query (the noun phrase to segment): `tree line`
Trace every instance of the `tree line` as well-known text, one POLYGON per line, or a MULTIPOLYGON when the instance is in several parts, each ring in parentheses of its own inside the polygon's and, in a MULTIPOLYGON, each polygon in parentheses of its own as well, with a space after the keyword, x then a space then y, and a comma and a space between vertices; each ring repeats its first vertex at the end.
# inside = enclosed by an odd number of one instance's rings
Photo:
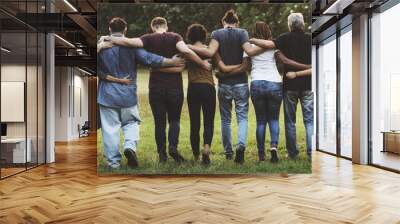
POLYGON ((111 19, 116 16, 124 18, 128 24, 128 37, 137 37, 150 32, 150 20, 158 15, 166 18, 169 24, 169 30, 179 33, 184 37, 188 26, 194 23, 199 23, 204 25, 210 33, 215 30, 221 27, 221 19, 226 11, 230 9, 235 9, 239 16, 240 22, 240 27, 249 31, 251 37, 255 22, 262 21, 268 23, 272 31, 273 37, 276 37, 283 33, 288 31, 287 20, 288 15, 292 12, 300 12, 304 15, 306 30, 309 31, 309 27, 311 23, 311 8, 309 4, 303 3, 269 4, 251 3, 213 4, 207 3, 185 4, 159 4, 154 3, 148 4, 116 4, 104 3, 99 5, 97 20, 98 28, 98 35, 105 35, 109 33, 108 28, 108 24, 111 19))

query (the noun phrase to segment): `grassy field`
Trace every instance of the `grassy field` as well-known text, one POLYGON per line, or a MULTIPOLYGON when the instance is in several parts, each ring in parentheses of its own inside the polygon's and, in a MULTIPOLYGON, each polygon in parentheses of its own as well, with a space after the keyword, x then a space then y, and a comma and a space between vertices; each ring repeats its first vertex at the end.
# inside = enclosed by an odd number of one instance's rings
MULTIPOLYGON (((121 174, 240 174, 244 173, 257 174, 284 173, 311 173, 311 162, 307 159, 305 143, 305 131, 302 120, 301 111, 298 107, 297 122, 297 137, 300 150, 300 157, 295 161, 286 159, 286 154, 284 135, 283 110, 281 111, 280 122, 280 132, 279 149, 280 162, 272 165, 269 161, 269 150, 266 151, 267 159, 265 162, 258 162, 258 157, 255 138, 256 122, 254 109, 252 104, 250 104, 249 115, 249 129, 248 144, 245 155, 245 163, 239 166, 232 161, 225 160, 221 138, 220 125, 220 117, 218 107, 216 112, 214 136, 211 151, 211 165, 207 167, 202 166, 199 162, 194 162, 190 144, 190 125, 187 104, 185 98, 181 119, 181 129, 179 141, 179 150, 186 160, 186 162, 180 165, 175 164, 171 158, 168 158, 168 163, 161 165, 158 162, 158 157, 154 135, 154 124, 150 106, 148 102, 148 81, 149 75, 147 70, 140 70, 138 74, 138 92, 140 109, 140 113, 142 120, 139 146, 137 152, 139 163, 139 167, 135 169, 127 168, 125 159, 123 155, 122 165, 120 169, 111 171, 106 168, 106 160, 103 155, 103 148, 101 134, 101 130, 98 131, 98 174, 112 174, 116 173, 121 174)), ((236 144, 237 134, 236 118, 233 114, 233 144, 236 144)), ((187 75, 185 72, 183 75, 186 97, 187 75)), ((269 145, 269 132, 267 132, 266 144, 267 150, 269 145)), ((121 137, 121 143, 124 138, 121 137)))

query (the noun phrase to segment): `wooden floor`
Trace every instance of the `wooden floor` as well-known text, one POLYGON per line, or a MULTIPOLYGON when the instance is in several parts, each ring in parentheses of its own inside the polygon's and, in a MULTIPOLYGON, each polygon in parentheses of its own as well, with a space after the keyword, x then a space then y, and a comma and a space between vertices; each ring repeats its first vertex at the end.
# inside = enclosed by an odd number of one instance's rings
POLYGON ((24 166, 23 168, 1 168, 1 173, 2 177, 5 177, 10 176, 17 173, 22 172, 26 170, 24 166))
POLYGON ((40 167, 7 179, 0 181, 0 223, 173 223, 375 223, 400 223, 400 175, 372 167, 353 165, 348 161, 321 153, 315 153, 313 163, 313 175, 241 176, 209 177, 202 176, 182 177, 98 177, 96 173, 96 138, 86 138, 85 140, 57 146, 57 163, 40 167))
POLYGON ((387 152, 375 151, 373 155, 373 160, 374 164, 375 164, 386 167, 396 170, 400 170, 400 155, 395 153, 387 152))

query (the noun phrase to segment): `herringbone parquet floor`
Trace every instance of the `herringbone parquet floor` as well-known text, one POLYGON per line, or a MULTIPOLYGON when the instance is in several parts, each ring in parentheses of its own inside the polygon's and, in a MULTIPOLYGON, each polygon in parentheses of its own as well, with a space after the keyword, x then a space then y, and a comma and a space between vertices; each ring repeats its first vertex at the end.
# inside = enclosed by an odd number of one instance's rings
POLYGON ((153 223, 330 223, 400 223, 400 175, 371 167, 354 165, 348 161, 320 153, 314 153, 313 175, 238 176, 228 176, 154 177, 129 177, 125 176, 109 177, 98 177, 96 173, 96 138, 87 138, 81 141, 57 145, 57 163, 40 167, 22 174, 0 181, 0 223, 153 223))

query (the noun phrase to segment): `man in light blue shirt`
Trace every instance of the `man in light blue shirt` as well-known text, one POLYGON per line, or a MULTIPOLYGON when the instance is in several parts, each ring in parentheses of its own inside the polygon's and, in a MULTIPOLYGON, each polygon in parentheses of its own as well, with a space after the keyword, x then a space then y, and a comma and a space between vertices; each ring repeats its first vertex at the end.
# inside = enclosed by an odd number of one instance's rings
MULTIPOLYGON (((104 147, 104 153, 110 168, 120 168, 121 156, 119 151, 120 135, 121 128, 124 136, 124 154, 127 158, 129 167, 134 168, 138 166, 136 151, 139 138, 139 130, 140 118, 137 103, 137 86, 136 82, 137 74, 137 63, 155 68, 162 67, 184 65, 184 60, 177 57, 169 59, 150 53, 141 48, 130 48, 118 46, 113 46, 100 51, 98 57, 98 75, 100 79, 98 93, 98 102, 99 106, 102 132, 102 139, 104 147)), ((116 36, 124 36, 127 30, 127 23, 121 18, 116 17, 111 20, 109 26, 111 35, 116 36)), ((108 43, 102 42, 103 45, 108 43)))

